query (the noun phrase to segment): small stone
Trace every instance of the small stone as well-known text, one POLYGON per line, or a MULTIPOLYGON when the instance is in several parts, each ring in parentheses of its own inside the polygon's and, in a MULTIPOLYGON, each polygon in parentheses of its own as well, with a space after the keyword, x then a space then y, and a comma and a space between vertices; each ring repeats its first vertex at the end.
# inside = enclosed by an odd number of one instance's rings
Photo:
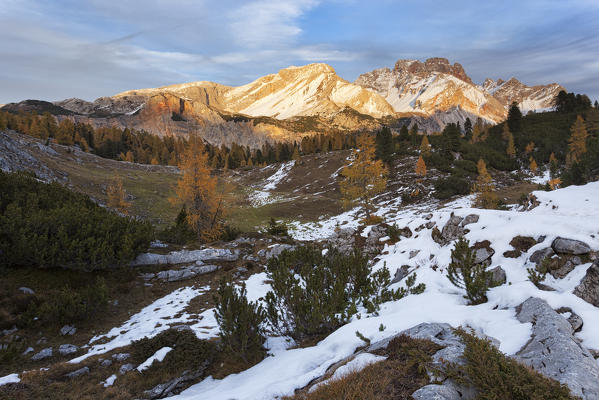
POLYGON ((119 368, 119 372, 121 375, 126 373, 136 368, 135 367, 133 364, 124 364, 119 368))
POLYGON ((36 354, 31 358, 32 360, 37 361, 42 360, 53 356, 53 351, 51 347, 50 347, 42 350, 36 354))
POLYGON ((479 264, 484 262, 491 258, 495 252, 494 251, 493 249, 489 248, 484 248, 484 247, 475 250, 475 258, 474 262, 475 264, 479 264))
POLYGON ((120 362, 127 360, 130 356, 130 353, 116 353, 118 354, 113 354, 112 357, 115 361, 120 362))
POLYGON ((60 345, 58 350, 61 355, 66 355, 75 353, 78 351, 78 347, 74 345, 70 344, 64 344, 60 345))
POLYGON ((460 394, 456 389, 449 385, 429 384, 419 389, 412 394, 412 398, 415 400, 460 400, 463 398, 460 394))
POLYGON ((488 283, 490 287, 493 287, 502 285, 506 283, 506 274, 502 267, 501 266, 497 266, 487 271, 490 273, 491 280, 488 283))
POLYGON ((32 295, 36 294, 35 293, 32 289, 25 287, 20 287, 18 290, 25 294, 32 295))
POLYGON ((426 223, 425 226, 427 229, 431 229, 435 226, 435 222, 434 221, 430 221, 426 223))
POLYGON ((431 220, 433 218, 433 214, 431 213, 425 215, 422 217, 426 220, 431 220))
POLYGON ((34 352, 34 349, 32 347, 28 347, 22 354, 22 355, 26 355, 32 352, 34 352))
POLYGON ((552 257, 555 253, 551 247, 546 247, 548 248, 541 249, 536 251, 530 256, 529 261, 537 265, 539 265, 544 259, 548 257, 552 257))
POLYGON ((411 250, 409 254, 409 259, 411 259, 415 257, 415 256, 419 254, 420 250, 418 249, 416 250, 411 250))
POLYGON ((393 280, 392 278, 391 284, 393 284, 399 282, 407 276, 410 268, 408 265, 402 265, 401 267, 397 268, 393 280))
POLYGON ((76 333, 77 329, 73 326, 69 325, 65 325, 60 329, 60 333, 62 336, 69 335, 73 335, 76 333))
POLYGON ((89 374, 90 370, 89 367, 84 367, 77 370, 67 374, 65 376, 69 378, 74 378, 87 374, 89 374))
POLYGON ((103 367, 108 367, 112 365, 112 360, 108 359, 104 359, 100 361, 100 365, 103 367))
POLYGON ((466 216, 461 223, 461 225, 462 227, 468 225, 468 224, 477 223, 479 219, 479 215, 474 214, 470 214, 466 216))

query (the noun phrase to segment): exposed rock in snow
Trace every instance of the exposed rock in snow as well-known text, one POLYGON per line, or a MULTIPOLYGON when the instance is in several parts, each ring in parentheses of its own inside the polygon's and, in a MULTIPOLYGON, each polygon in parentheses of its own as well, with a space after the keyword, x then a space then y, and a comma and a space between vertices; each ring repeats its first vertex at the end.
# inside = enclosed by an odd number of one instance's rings
POLYGON ((163 254, 147 253, 140 254, 130 265, 133 266, 149 265, 166 264, 177 264, 197 262, 197 261, 204 262, 212 261, 215 262, 221 262, 236 261, 239 257, 239 250, 211 248, 205 248, 207 249, 195 250, 188 250, 174 251, 164 255, 163 254))
POLYGON ((519 308, 517 315, 518 320, 524 323, 532 323, 532 335, 530 341, 517 353, 516 358, 529 365, 542 374, 568 385, 574 395, 590 400, 599 398, 599 366, 591 354, 573 335, 573 328, 566 319, 551 308, 544 300, 537 298, 529 298, 519 308))
POLYGON ((548 257, 552 257, 555 253, 551 247, 547 247, 547 248, 537 250, 530 256, 529 261, 534 263, 538 266, 544 259, 548 257))
POLYGON ((69 325, 65 325, 60 329, 60 333, 62 336, 69 335, 74 335, 76 332, 77 331, 76 327, 69 325))
POLYGON ((552 243, 551 247, 556 253, 580 255, 590 253, 591 249, 589 245, 579 240, 570 239, 558 237, 552 243))
POLYGON ((119 368, 119 372, 121 375, 125 374, 130 371, 136 368, 135 367, 133 364, 128 363, 123 365, 119 368))
POLYGON ((12 383, 16 383, 20 382, 20 379, 18 374, 16 373, 14 373, 9 375, 1 377, 0 378, 0 386, 1 386, 12 383))
POLYGON ((591 267, 587 270, 586 274, 574 291, 574 294, 589 303, 595 306, 595 307, 599 307, 599 260, 595 260, 591 267))

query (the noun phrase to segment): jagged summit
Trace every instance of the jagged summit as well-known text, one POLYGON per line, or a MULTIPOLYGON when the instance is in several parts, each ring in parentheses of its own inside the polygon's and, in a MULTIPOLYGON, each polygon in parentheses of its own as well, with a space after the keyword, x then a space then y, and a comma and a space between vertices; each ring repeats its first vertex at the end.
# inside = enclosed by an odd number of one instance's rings
POLYGON ((406 73, 424 75, 434 73, 443 73, 451 75, 468 83, 473 84, 470 77, 466 73, 462 65, 456 62, 452 66, 447 58, 435 57, 434 58, 430 58, 423 62, 416 60, 398 60, 394 67, 394 71, 401 73, 406 73))

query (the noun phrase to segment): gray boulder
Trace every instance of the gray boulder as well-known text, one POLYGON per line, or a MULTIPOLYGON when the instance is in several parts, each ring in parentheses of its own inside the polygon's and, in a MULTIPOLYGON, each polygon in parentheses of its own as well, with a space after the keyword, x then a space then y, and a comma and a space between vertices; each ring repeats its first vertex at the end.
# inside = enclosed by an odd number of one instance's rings
POLYGON ((62 336, 69 335, 73 335, 76 333, 77 329, 73 326, 69 325, 65 325, 60 329, 60 333, 62 336))
POLYGON ((177 393, 178 393, 183 389, 186 382, 197 379, 202 376, 209 363, 205 360, 204 363, 200 364, 199 368, 196 372, 184 371, 181 376, 170 380, 164 383, 157 385, 151 389, 144 392, 145 395, 151 400, 172 396, 177 393))
POLYGON ((554 250, 550 247, 548 247, 543 249, 537 250, 529 257, 529 261, 537 265, 538 265, 547 257, 551 257, 555 254, 554 250))
POLYGON ((576 266, 581 264, 580 257, 575 256, 568 259, 564 262, 561 260, 557 260, 557 265, 561 264, 562 265, 558 268, 550 270, 552 276, 558 279, 562 279, 568 275, 571 271, 575 269, 576 266))
POLYGON ((118 354, 113 354, 112 357, 115 361, 120 362, 127 360, 130 356, 130 353, 116 353, 118 354))
POLYGON ((476 223, 477 223, 479 219, 479 215, 474 214, 470 214, 466 216, 461 223, 462 228, 463 227, 469 224, 476 223))
POLYGON ((379 240, 387 235, 387 229, 381 225, 376 225, 371 228, 365 241, 364 248, 364 252, 370 254, 378 254, 383 245, 379 240))
POLYGON ((135 365, 129 363, 122 365, 119 369, 119 373, 122 375, 134 369, 135 369, 135 365))
POLYGON ((112 360, 108 359, 101 359, 100 361, 100 365, 103 367, 108 367, 112 365, 112 360))
POLYGON ((489 286, 493 287, 494 286, 498 286, 502 285, 506 283, 506 273, 501 266, 497 266, 487 271, 490 273, 490 282, 488 282, 489 286))
POLYGON ((352 228, 343 228, 338 230, 331 236, 327 239, 327 243, 331 246, 337 248, 339 252, 343 254, 347 254, 351 253, 355 244, 355 230, 352 228))
POLYGON ((78 347, 74 345, 70 344, 64 344, 60 345, 58 350, 61 355, 67 355, 75 353, 78 351, 78 347))
POLYGON ((205 248, 207 249, 195 250, 188 250, 174 251, 167 254, 144 253, 139 255, 134 261, 129 264, 132 266, 170 264, 178 264, 193 263, 198 261, 205 262, 211 261, 216 262, 228 262, 238 260, 240 252, 236 249, 232 250, 231 249, 205 248))
POLYGON ((519 306, 516 315, 519 321, 523 323, 532 323, 532 336, 528 343, 515 355, 516 359, 530 366, 539 372, 546 376, 568 385, 573 394, 589 400, 599 398, 599 365, 595 361, 591 353, 579 343, 573 335, 573 330, 571 325, 566 319, 551 308, 545 301, 538 298, 530 298, 519 306))
POLYGON ((37 361, 42 360, 53 356, 53 351, 51 347, 48 348, 46 348, 35 354, 31 359, 35 361, 37 361))
POLYGON ((198 275, 201 275, 216 271, 222 267, 215 265, 193 265, 179 269, 162 271, 156 274, 155 278, 163 280, 170 282, 174 282, 179 281, 190 279, 198 275))
POLYGON ((409 266, 407 265, 402 265, 401 267, 397 268, 397 269, 393 278, 391 282, 391 284, 397 283, 398 282, 405 278, 408 274, 409 270, 409 266))
POLYGON ((89 367, 84 367, 77 370, 67 374, 65 376, 69 378, 74 378, 87 374, 89 374, 90 370, 89 367))
POLYGON ((297 247, 296 246, 288 244, 274 244, 267 248, 268 249, 263 249, 258 252, 258 256, 268 259, 275 257, 278 257, 283 251, 288 250, 293 250, 297 247))
POLYGON ((599 259, 594 261, 587 271, 580 283, 575 289, 573 293, 587 302, 595 306, 595 307, 599 307, 599 259))
POLYGON ((551 248, 557 253, 578 255, 590 253, 591 249, 589 245, 581 241, 572 239, 557 237, 552 243, 551 248))
POLYGON ((479 264, 480 264, 488 260, 493 256, 495 252, 492 248, 488 247, 484 247, 475 250, 475 258, 474 263, 479 264))
POLYGON ((448 243, 464 235, 464 230, 461 224, 463 218, 452 214, 450 218, 446 224, 443 228, 441 232, 441 237, 444 243, 448 243))
POLYGON ((451 385, 429 384, 419 389, 412 394, 412 398, 415 400, 461 400, 463 399, 459 392, 451 385))

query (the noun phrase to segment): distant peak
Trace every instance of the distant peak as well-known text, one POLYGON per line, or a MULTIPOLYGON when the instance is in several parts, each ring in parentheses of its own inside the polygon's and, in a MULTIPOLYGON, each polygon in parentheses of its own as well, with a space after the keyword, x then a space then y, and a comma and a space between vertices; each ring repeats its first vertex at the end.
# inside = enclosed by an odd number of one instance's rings
POLYGON ((432 73, 442 73, 449 74, 468 83, 473 84, 472 80, 466 73, 462 65, 456 62, 452 66, 447 58, 438 57, 428 58, 425 62, 423 62, 416 60, 398 60, 395 65, 394 71, 401 73, 406 73, 426 75, 432 73))

